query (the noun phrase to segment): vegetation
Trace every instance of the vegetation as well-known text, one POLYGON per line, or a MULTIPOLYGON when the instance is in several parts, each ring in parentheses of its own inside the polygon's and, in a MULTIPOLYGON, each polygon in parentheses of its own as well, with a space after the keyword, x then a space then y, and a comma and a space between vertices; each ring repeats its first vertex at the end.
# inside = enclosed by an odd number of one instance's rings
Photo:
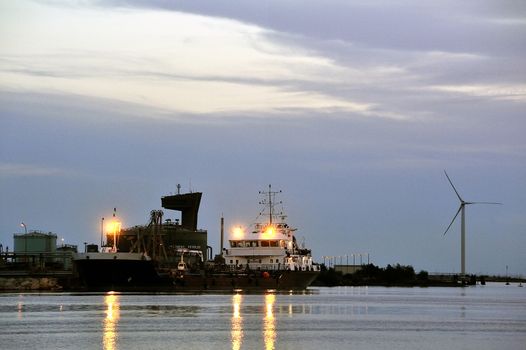
POLYGON ((428 271, 415 272, 413 266, 406 266, 398 264, 394 265, 388 265, 384 268, 379 267, 372 264, 362 266, 359 270, 352 274, 344 274, 331 268, 327 269, 323 264, 321 273, 313 284, 319 286, 354 286, 371 285, 394 286, 422 286, 451 284, 449 282, 444 282, 430 281, 428 271))

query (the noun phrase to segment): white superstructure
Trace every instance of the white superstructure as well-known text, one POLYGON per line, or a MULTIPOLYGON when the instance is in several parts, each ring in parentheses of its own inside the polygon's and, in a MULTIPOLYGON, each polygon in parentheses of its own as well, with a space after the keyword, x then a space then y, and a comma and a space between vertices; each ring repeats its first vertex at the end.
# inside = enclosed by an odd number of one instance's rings
POLYGON ((268 192, 260 192, 265 198, 259 203, 265 206, 259 217, 264 218, 266 222, 257 222, 252 225, 253 230, 244 230, 240 227, 234 228, 229 241, 229 247, 224 252, 225 263, 232 269, 269 270, 314 271, 319 271, 319 266, 314 264, 309 250, 298 246, 294 233, 296 229, 289 226, 286 222, 286 217, 282 212, 276 213, 274 206, 282 202, 275 203, 275 195, 282 192, 272 192, 270 184, 268 192))

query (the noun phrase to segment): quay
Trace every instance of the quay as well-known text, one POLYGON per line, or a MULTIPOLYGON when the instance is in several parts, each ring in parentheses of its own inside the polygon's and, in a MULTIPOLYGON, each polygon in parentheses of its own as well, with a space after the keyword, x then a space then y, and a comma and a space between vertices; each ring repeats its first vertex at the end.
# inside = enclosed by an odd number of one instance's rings
POLYGON ((0 292, 37 290, 46 291, 54 291, 68 289, 75 285, 78 280, 72 263, 73 251, 61 251, 53 253, 26 253, 4 252, 0 254, 0 292))

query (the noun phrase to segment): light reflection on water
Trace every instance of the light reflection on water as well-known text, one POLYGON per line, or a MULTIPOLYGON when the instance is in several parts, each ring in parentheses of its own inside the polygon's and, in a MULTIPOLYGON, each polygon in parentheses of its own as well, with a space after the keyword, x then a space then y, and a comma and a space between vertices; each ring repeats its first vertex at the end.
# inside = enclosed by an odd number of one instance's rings
POLYGON ((232 350, 237 350, 241 349, 243 338, 243 320, 241 316, 240 310, 242 301, 242 294, 235 294, 232 298, 233 311, 231 319, 231 334, 232 350))
MULTIPOLYGON (((276 329, 276 321, 274 315, 274 306, 276 298, 275 294, 269 293, 264 295, 264 300, 265 310, 263 320, 263 337, 265 348, 265 350, 275 350, 275 341, 277 336, 276 329)), ((232 350, 240 350, 243 343, 243 319, 241 309, 243 298, 242 294, 235 294, 232 298, 231 336, 232 350)), ((288 306, 292 308, 292 305, 288 306)))
POLYGON ((478 350, 495 348, 523 350, 526 342, 526 289, 492 285, 464 289, 446 288, 317 288, 308 293, 279 293, 274 291, 261 294, 161 294, 69 294, 65 293, 45 294, 0 294, 0 349, 4 350, 33 348, 50 349, 166 349, 171 348, 228 350, 301 348, 305 350, 317 350, 321 348, 386 349, 431 349, 458 348, 478 350))
POLYGON ((266 350, 274 350, 276 346, 274 346, 276 338, 276 321, 274 317, 274 312, 275 294, 265 294, 265 304, 266 310, 264 320, 264 329, 263 331, 265 347, 266 350))
POLYGON ((119 295, 109 292, 104 298, 104 302, 106 306, 106 316, 103 322, 103 349, 108 350, 115 350, 117 342, 117 325, 120 316, 120 312, 119 295))

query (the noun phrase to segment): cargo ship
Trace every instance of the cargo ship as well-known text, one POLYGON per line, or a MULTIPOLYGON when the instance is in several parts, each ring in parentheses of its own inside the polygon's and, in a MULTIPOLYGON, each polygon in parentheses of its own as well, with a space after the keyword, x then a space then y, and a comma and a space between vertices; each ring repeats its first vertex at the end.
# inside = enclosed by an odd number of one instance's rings
POLYGON ((180 219, 163 219, 163 210, 151 210, 149 224, 121 229, 115 215, 106 232, 106 243, 100 246, 90 243, 84 253, 77 253, 73 258, 83 289, 89 291, 160 291, 247 290, 301 290, 307 288, 320 273, 320 266, 313 262, 310 250, 298 244, 295 235, 296 229, 289 226, 282 210, 276 210, 277 204, 282 205, 274 197, 282 192, 274 192, 269 184, 268 191, 261 192, 263 209, 255 222, 246 228, 235 226, 228 240, 228 247, 224 249, 224 219, 221 218, 221 250, 214 258, 212 248, 207 245, 207 231, 197 228, 198 214, 202 193, 198 192, 180 194, 180 185, 177 194, 161 197, 161 204, 164 209, 180 211, 180 219))

